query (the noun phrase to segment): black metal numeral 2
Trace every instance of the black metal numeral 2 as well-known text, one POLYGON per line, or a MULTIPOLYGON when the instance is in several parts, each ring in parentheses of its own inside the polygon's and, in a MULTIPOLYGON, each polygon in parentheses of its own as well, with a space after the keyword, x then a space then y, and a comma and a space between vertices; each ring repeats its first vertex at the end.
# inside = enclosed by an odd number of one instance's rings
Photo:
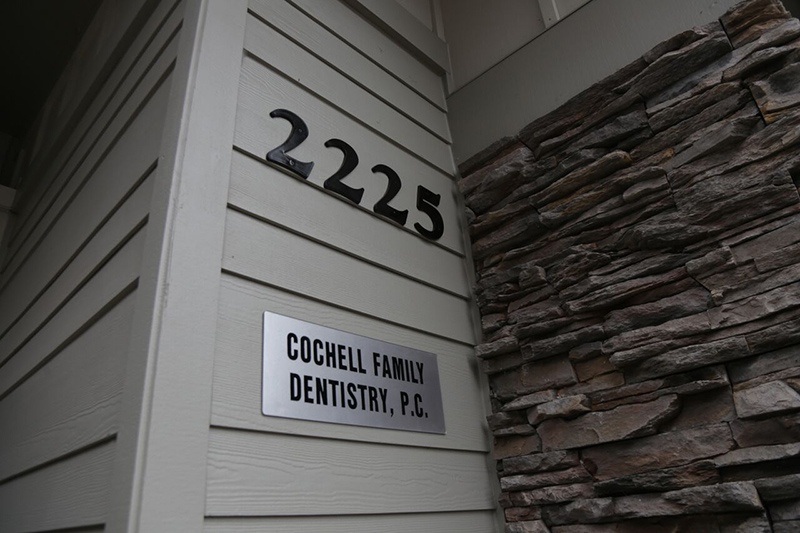
POLYGON ((357 154, 353 148, 347 143, 339 139, 331 139, 325 142, 324 146, 328 148, 336 148, 342 151, 344 155, 343 161, 340 167, 332 176, 325 180, 323 187, 345 198, 358 205, 363 197, 364 192, 364 188, 356 189, 345 184, 341 180, 350 174, 356 167, 359 161, 357 154))
POLYGON ((266 159, 271 162, 282 167, 307 180, 314 165, 314 162, 302 162, 287 155, 287 153, 301 144, 308 136, 308 129, 304 121, 298 116, 292 112, 285 109, 275 109, 270 113, 270 117, 275 118, 282 118, 287 120, 291 123, 292 127, 290 134, 284 143, 267 153, 266 159))
POLYGON ((372 168, 372 173, 382 173, 388 177, 388 183, 386 191, 381 199, 374 205, 373 210, 376 213, 384 216, 396 222, 402 226, 405 225, 408 215, 408 210, 404 210, 400 211, 389 205, 389 202, 393 200, 401 189, 402 185, 401 179, 393 169, 383 164, 378 164, 372 168))

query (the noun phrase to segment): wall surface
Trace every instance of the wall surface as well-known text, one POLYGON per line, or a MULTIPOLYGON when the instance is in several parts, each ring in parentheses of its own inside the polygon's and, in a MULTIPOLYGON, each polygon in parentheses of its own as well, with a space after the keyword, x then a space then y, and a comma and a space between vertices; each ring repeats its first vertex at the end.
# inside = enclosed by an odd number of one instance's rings
MULTIPOLYGON (((636 59, 657 43, 689 27, 702 24, 720 15, 737 0, 592 0, 497 64, 470 82, 448 97, 449 117, 453 134, 456 164, 460 165, 497 140, 514 134, 528 123, 554 110, 576 94, 636 59)), ((515 19, 507 31, 503 19, 500 25, 488 25, 472 35, 473 42, 481 44, 506 39, 506 34, 513 35, 519 22, 515 19)), ((518 18, 523 20, 529 15, 523 10, 518 18)), ((487 21, 494 22, 493 18, 487 16, 487 21)), ((454 58, 454 70, 458 66, 454 58)))
POLYGON ((441 0, 442 23, 450 54, 451 67, 448 88, 451 94, 468 84, 528 44, 547 29, 563 20, 590 0, 506 0, 502 2, 492 2, 484 0, 441 0))
POLYGON ((36 132, 26 148, 31 157, 14 207, 15 213, 0 273, 0 530, 9 532, 74 528, 101 529, 109 516, 124 377, 155 171, 158 166, 161 135, 181 21, 179 3, 111 2, 101 8, 43 109, 36 132))
POLYGON ((452 70, 449 91, 454 92, 470 82, 532 40, 546 29, 538 3, 534 0, 515 0, 500 2, 488 2, 484 0, 443 0, 442 11, 445 35, 449 48, 452 70))
POLYGON ((475 337, 462 230, 456 199, 441 68, 436 65, 444 44, 429 29, 397 5, 392 10, 386 2, 275 1, 251 0, 246 22, 231 164, 219 300, 208 455, 205 528, 209 531, 363 531, 386 530, 484 532, 496 529, 496 507, 485 422, 486 403, 479 372, 472 356, 475 337), (263 416, 261 409, 262 379, 262 314, 267 311, 437 354, 447 434, 439 435, 263 416), (299 162, 314 162, 308 178, 266 160, 266 154, 286 141, 292 129, 289 120, 269 115, 276 109, 288 110, 304 121, 309 135, 289 155, 299 162), (346 200, 323 184, 343 163, 343 151, 324 146, 333 137, 345 141, 358 155, 358 165, 341 183, 364 192, 358 203, 346 200), (390 205, 409 214, 403 225, 376 214, 374 206, 386 190, 387 177, 371 170, 382 163, 398 173, 402 187, 390 205), (416 226, 430 229, 432 220, 415 206, 420 185, 439 195, 444 234, 438 239, 424 239, 416 226))
POLYGON ((459 184, 468 208, 485 342, 477 350, 491 384, 494 413, 490 417, 508 532, 795 531, 800 527, 800 433, 798 423, 800 412, 800 257, 798 250, 800 215, 800 25, 774 0, 753 0, 742 4, 710 24, 680 33, 551 113, 534 122, 485 163, 468 170, 459 184))
POLYGON ((0 471, 0 530, 9 531, 70 528, 122 531, 237 531, 382 530, 485 532, 497 528, 496 486, 489 454, 485 382, 473 357, 478 323, 472 306, 462 210, 458 203, 444 93, 447 50, 437 33, 435 2, 426 25, 396 2, 353 1, 106 1, 43 112, 28 146, 30 161, 15 204, 16 215, 0 273, 0 471), (329 424, 264 416, 261 412, 262 317, 265 310, 437 354, 446 428, 444 435, 329 424), (307 179, 264 158, 288 138, 290 122, 269 115, 278 108, 290 110, 307 123, 308 137, 290 151, 295 160, 315 162, 307 179), (324 144, 335 137, 353 148, 359 162, 340 184, 365 191, 359 201, 347 200, 324 184, 342 166, 344 151, 324 144), (394 170, 400 189, 382 205, 394 170))

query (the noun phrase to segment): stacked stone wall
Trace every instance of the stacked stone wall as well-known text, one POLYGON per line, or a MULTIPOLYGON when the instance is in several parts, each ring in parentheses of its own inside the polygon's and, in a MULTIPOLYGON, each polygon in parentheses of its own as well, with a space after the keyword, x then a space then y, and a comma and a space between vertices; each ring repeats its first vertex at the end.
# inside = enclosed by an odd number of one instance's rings
POLYGON ((800 120, 800 24, 776 0, 755 0, 741 4, 717 21, 667 40, 630 65, 465 164, 459 184, 468 209, 484 340, 476 351, 491 386, 493 414, 489 416, 508 532, 590 533, 655 531, 800 532, 800 120))

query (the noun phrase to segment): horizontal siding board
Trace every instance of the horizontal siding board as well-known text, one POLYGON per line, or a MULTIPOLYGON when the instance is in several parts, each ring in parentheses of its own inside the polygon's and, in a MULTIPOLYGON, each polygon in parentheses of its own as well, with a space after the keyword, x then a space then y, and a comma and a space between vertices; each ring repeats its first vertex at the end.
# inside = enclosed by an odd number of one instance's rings
POLYGON ((387 28, 389 32, 396 35, 398 40, 433 64, 442 71, 449 70, 449 62, 447 44, 443 41, 432 31, 405 9, 397 2, 387 2, 383 0, 344 0, 363 13, 378 20, 387 28))
POLYGON ((486 452, 489 448, 484 419, 483 389, 471 348, 455 343, 368 318, 226 275, 221 286, 217 349, 213 386, 212 425, 280 433, 291 433, 328 438, 410 445, 486 452), (447 434, 443 435, 341 425, 264 416, 261 412, 261 393, 262 315, 265 310, 289 316, 301 316, 307 321, 437 354, 447 434))
MULTIPOLYGON (((243 61, 242 75, 236 123, 235 145, 244 151, 264 159, 268 151, 282 144, 289 135, 291 127, 288 121, 268 116, 272 110, 282 108, 293 110, 306 122, 309 130, 309 137, 290 154, 299 161, 314 161, 314 167, 307 182, 322 186, 325 180, 336 172, 342 164, 342 151, 323 147, 326 140, 340 138, 352 146, 359 157, 359 166, 343 181, 352 187, 366 189, 360 205, 369 212, 386 191, 387 178, 381 174, 372 173, 371 169, 378 164, 385 164, 397 172, 404 185, 390 205, 398 209, 409 209, 409 214, 405 227, 415 238, 420 238, 414 229, 415 222, 429 229, 432 223, 427 215, 416 209, 417 185, 423 185, 442 198, 437 209, 443 217, 444 234, 436 243, 462 254, 464 247, 459 225, 459 216, 456 205, 454 183, 450 177, 432 168, 318 98, 297 88, 292 83, 247 56, 243 61)), ((377 223, 393 224, 375 215, 377 223)))
MULTIPOLYGON (((113 206, 121 197, 121 191, 127 191, 158 158, 161 128, 169 94, 169 75, 177 43, 173 41, 166 51, 149 71, 105 131, 100 132, 97 144, 92 145, 84 158, 78 158, 74 166, 65 167, 65 175, 49 189, 36 211, 24 226, 21 234, 24 238, 15 249, 9 251, 9 259, 0 278, 0 286, 6 286, 23 264, 30 259, 34 265, 43 260, 32 259, 46 237, 51 233, 68 232, 72 238, 63 240, 62 247, 78 238, 82 238, 97 225, 105 214, 99 207, 103 199, 110 198, 113 206), (100 204, 94 205, 93 194, 105 194, 95 200, 100 204)), ((46 250, 48 257, 61 258, 54 251, 46 250)))
POLYGON ((204 528, 205 533, 304 533, 313 532, 338 533, 371 532, 438 533, 487 533, 495 530, 497 524, 494 512, 475 512, 423 513, 370 516, 346 516, 247 518, 210 518, 205 521, 204 528))
POLYGON ((41 271, 34 267, 24 269, 14 283, 8 286, 7 294, 2 295, 10 302, 0 310, 0 331, 7 330, 0 338, 0 354, 8 353, 20 345, 76 290, 85 283, 102 262, 108 259, 115 251, 146 219, 152 192, 152 178, 148 178, 140 184, 88 241, 79 248, 79 252, 64 266, 62 271, 51 282, 36 275, 41 271), (9 328, 4 328, 10 321, 13 326, 9 328), (38 292, 43 286, 44 292, 38 292))
POLYGON ((158 67, 153 64, 157 58, 169 58, 171 52, 162 53, 163 46, 174 39, 174 34, 180 23, 180 14, 174 11, 165 22, 170 2, 162 2, 112 72, 90 104, 80 120, 52 157, 32 161, 28 179, 33 180, 25 186, 30 190, 24 193, 19 205, 20 223, 14 233, 13 250, 17 248, 31 225, 36 223, 46 205, 55 197, 70 175, 98 142, 105 142, 101 138, 119 113, 129 113, 135 106, 125 105, 129 100, 140 101, 142 97, 141 86, 151 84, 144 77, 158 67))
POLYGON ((116 444, 112 441, 26 475, 1 485, 0 486, 0 531, 11 533, 49 529, 72 528, 100 524, 105 521, 110 483, 111 468, 116 444))
POLYGON ((441 109, 446 110, 445 97, 441 77, 417 61, 399 44, 343 3, 329 0, 288 0, 297 6, 363 54, 424 96, 441 109))
POLYGON ((474 510, 492 510, 495 504, 488 480, 490 473, 486 455, 480 453, 449 451, 352 442, 217 429, 213 429, 209 440, 206 513, 210 516, 256 515, 363 514, 474 510))
MULTIPOLYGON (((304 90, 320 97, 385 137, 397 143, 446 174, 453 174, 455 170, 448 144, 395 110, 366 90, 251 15, 247 21, 245 40, 246 50, 282 74, 291 85, 293 91, 304 90)), ((292 107, 298 112, 304 107, 292 107)), ((265 71, 269 75, 276 75, 265 71)))
POLYGON ((89 326, 92 320, 107 305, 128 292, 138 276, 141 260, 145 229, 141 230, 104 265, 75 296, 70 299, 31 339, 9 358, 9 353, 0 354, 7 361, 0 368, 0 398, 11 389, 73 337, 81 328, 89 326))
POLYGON ((345 42, 319 25, 309 17, 286 2, 276 2, 268 0, 252 0, 250 7, 260 17, 276 29, 340 72, 414 120, 445 141, 451 141, 446 114, 427 100, 351 47, 345 42))
POLYGON ((233 152, 229 203, 237 208, 331 246, 458 295, 470 297, 470 290, 463 258, 457 255, 374 219, 370 214, 336 198, 326 191, 288 175, 238 152, 233 152))
POLYGON ((0 449, 0 480, 30 469, 114 435, 117 430, 117 416, 128 341, 135 299, 134 295, 129 295, 29 379, 0 402, 0 434, 4 435, 3 445, 0 449))
POLYGON ((339 252, 238 212, 229 210, 227 216, 223 269, 239 275, 336 305, 417 329, 470 344, 474 341, 469 302, 465 299, 442 292, 339 252))

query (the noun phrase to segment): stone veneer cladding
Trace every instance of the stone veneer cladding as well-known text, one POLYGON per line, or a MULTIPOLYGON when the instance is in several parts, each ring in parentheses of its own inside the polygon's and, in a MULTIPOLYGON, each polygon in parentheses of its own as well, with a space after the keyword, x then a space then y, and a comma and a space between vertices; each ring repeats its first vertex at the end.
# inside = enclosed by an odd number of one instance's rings
POLYGON ((775 0, 754 0, 739 5, 716 22, 678 34, 610 77, 463 165, 459 184, 468 208, 484 340, 476 350, 491 385, 493 412, 490 418, 508 532, 587 533, 657 531, 800 531, 800 201, 800 24, 775 0))

